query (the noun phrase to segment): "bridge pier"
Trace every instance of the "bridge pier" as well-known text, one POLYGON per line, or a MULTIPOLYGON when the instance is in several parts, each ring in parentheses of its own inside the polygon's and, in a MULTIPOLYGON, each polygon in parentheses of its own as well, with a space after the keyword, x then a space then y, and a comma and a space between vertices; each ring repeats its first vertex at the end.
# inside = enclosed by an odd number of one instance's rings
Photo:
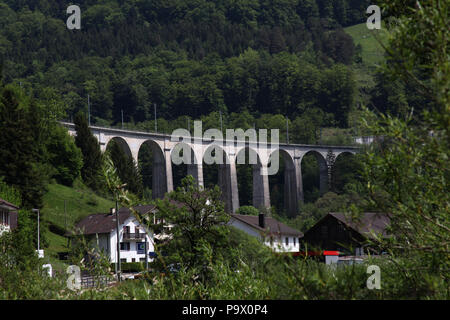
POLYGON ((172 164, 171 153, 171 149, 169 148, 164 148, 165 171, 166 175, 165 174, 166 182, 166 192, 170 192, 174 190, 173 183, 172 164))
MULTIPOLYGON (((297 206, 299 207, 302 202, 303 204, 304 200, 304 192, 302 176, 301 161, 301 157, 299 156, 295 156, 294 158, 295 178, 296 190, 297 206)), ((299 209, 300 208, 297 208, 297 213, 299 209)))
POLYGON ((329 191, 329 181, 328 166, 325 160, 321 159, 323 161, 319 161, 319 167, 320 185, 319 183, 320 189, 320 195, 322 195, 329 191))
POLYGON ((267 165, 264 165, 258 162, 258 163, 253 165, 253 206, 259 209, 265 209, 270 208, 270 199, 269 182, 267 172, 268 170, 267 165))
POLYGON ((230 163, 219 164, 219 171, 218 184, 222 192, 222 199, 225 204, 225 211, 230 213, 234 213, 238 210, 239 206, 239 200, 238 189, 236 168, 234 156, 231 156, 230 163))
POLYGON ((299 211, 299 205, 302 200, 303 202, 303 196, 301 174, 301 166, 294 163, 293 165, 285 162, 284 181, 284 205, 286 213, 291 217, 295 217, 299 211))
POLYGON ((163 198, 167 190, 167 169, 165 163, 166 162, 163 154, 158 150, 156 145, 152 144, 153 161, 152 176, 152 198, 155 199, 159 198, 163 198))

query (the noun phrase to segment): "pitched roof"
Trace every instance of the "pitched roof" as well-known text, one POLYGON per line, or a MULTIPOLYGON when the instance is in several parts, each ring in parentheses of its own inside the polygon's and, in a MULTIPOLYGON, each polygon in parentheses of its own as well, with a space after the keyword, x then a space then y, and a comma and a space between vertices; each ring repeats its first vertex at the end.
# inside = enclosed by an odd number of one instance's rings
POLYGON ((11 210, 15 210, 19 209, 19 207, 5 200, 0 198, 0 206, 4 206, 9 207, 11 207, 7 209, 11 210))
MULTIPOLYGON (((97 214, 93 214, 86 217, 76 224, 75 229, 77 232, 80 231, 85 235, 94 234, 108 233, 116 228, 116 214, 111 214, 99 213, 97 214)), ((119 225, 123 224, 131 215, 131 211, 127 208, 119 208, 118 214, 119 218, 119 225)), ((156 207, 153 205, 141 205, 133 208, 139 213, 143 214, 147 213, 153 210, 156 207)), ((71 232, 67 232, 66 235, 69 236, 74 234, 71 232)))
POLYGON ((271 217, 265 217, 265 228, 264 229, 259 226, 259 216, 245 215, 235 214, 231 214, 231 218, 232 217, 260 231, 265 232, 269 234, 281 234, 297 236, 302 237, 303 233, 284 224, 271 217))
POLYGON ((340 213, 328 213, 332 216, 343 223, 350 228, 364 236, 371 238, 373 238, 373 233, 377 234, 381 234, 383 237, 387 237, 388 235, 386 231, 387 226, 390 224, 390 219, 388 214, 382 213, 362 213, 358 219, 352 219, 348 214, 340 213))

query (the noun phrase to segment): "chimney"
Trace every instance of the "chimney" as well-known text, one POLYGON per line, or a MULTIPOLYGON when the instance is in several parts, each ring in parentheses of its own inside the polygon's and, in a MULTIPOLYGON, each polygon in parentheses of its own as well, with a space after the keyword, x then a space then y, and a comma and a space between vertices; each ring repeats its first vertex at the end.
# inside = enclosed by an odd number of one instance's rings
POLYGON ((264 213, 260 213, 259 216, 259 225, 261 228, 265 228, 265 217, 264 213))

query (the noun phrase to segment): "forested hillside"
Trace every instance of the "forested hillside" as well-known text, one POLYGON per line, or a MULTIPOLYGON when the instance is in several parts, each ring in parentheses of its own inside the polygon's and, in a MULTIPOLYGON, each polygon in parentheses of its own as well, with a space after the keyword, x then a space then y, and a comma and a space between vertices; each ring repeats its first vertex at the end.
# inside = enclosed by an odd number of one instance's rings
POLYGON ((281 114, 293 120, 315 106, 321 115, 321 126, 348 127, 347 116, 355 106, 354 76, 349 66, 358 59, 359 50, 342 27, 364 22, 367 18, 365 13, 370 1, 352 0, 217 0, 213 1, 197 0, 122 1, 110 0, 77 2, 81 9, 81 30, 68 30, 66 9, 69 4, 65 1, 47 0, 20 1, 2 0, 0 4, 0 56, 3 62, 5 82, 20 82, 24 88, 33 88, 34 96, 42 95, 43 88, 50 88, 60 99, 69 119, 79 110, 87 111, 87 96, 90 95, 93 123, 112 124, 120 122, 122 109, 126 122, 141 122, 153 119, 153 105, 157 105, 159 117, 169 120, 185 115, 194 118, 220 111, 226 115, 247 111, 258 118, 263 113, 281 114))
MULTIPOLYGON (((379 47, 365 25, 368 0, 214 0, 126 1, 110 0, 77 2, 81 9, 81 30, 69 30, 66 25, 68 3, 64 1, 38 0, 28 1, 0 0, 0 55, 4 84, 14 83, 39 100, 43 121, 48 118, 73 121, 78 111, 88 112, 88 95, 90 100, 91 123, 99 125, 119 125, 123 115, 126 128, 154 131, 154 110, 156 105, 159 131, 168 133, 177 128, 192 128, 192 120, 202 119, 204 131, 209 128, 273 128, 280 129, 280 142, 287 141, 287 125, 290 130, 289 141, 293 143, 350 144, 359 120, 359 105, 364 104, 384 112, 399 114, 408 112, 406 106, 412 105, 417 113, 427 105, 415 91, 375 70, 372 56, 367 55, 367 46, 379 47)), ((139 157, 139 173, 117 154, 114 163, 128 169, 119 170, 122 177, 140 197, 151 193, 152 153, 144 148, 139 157)), ((318 198, 318 165, 313 156, 306 156, 302 172, 305 185, 305 201, 314 203, 318 198)), ((332 190, 340 194, 355 190, 357 164, 347 161, 340 174, 347 179, 333 183, 332 190)), ((271 204, 283 212, 283 169, 277 176, 271 177, 271 204)), ((251 189, 251 167, 238 168, 240 189, 251 189)), ((94 190, 100 190, 101 179, 87 179, 84 167, 80 170, 84 182, 94 190)), ((71 185, 79 171, 74 171, 72 178, 49 173, 59 183, 71 185)), ((206 185, 215 185, 216 172, 205 167, 206 185)), ((186 174, 177 166, 174 170, 175 185, 186 174)), ((242 205, 251 204, 251 199, 241 192, 242 205)), ((378 63, 383 62, 383 51, 371 50, 376 54, 378 63)))

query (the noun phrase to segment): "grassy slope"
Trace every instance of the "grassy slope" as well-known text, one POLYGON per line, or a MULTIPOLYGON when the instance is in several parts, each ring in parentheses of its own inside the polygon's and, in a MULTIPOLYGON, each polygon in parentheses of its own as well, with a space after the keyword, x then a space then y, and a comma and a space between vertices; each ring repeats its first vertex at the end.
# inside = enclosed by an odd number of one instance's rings
MULTIPOLYGON (((50 184, 48 193, 44 197, 43 219, 50 226, 55 226, 61 229, 67 230, 74 226, 74 224, 82 218, 90 214, 97 213, 108 212, 110 208, 114 207, 114 202, 98 196, 88 189, 77 182, 73 188, 57 184, 50 184), (66 217, 64 214, 64 200, 66 200, 66 217)), ((66 251, 67 239, 59 234, 55 233, 50 230, 46 236, 49 242, 49 247, 45 249, 46 255, 54 260, 57 256, 57 252, 66 251)))
POLYGON ((360 24, 344 28, 345 32, 349 34, 352 37, 355 44, 356 45, 360 44, 362 48, 362 56, 363 64, 370 68, 380 64, 384 61, 384 50, 381 45, 377 40, 376 36, 385 44, 387 39, 386 34, 386 30, 383 24, 381 30, 369 30, 365 23, 360 24))
POLYGON ((369 98, 369 92, 375 85, 375 80, 374 76, 377 69, 384 61, 384 49, 378 41, 377 37, 383 44, 387 44, 387 30, 383 22, 381 30, 369 30, 365 23, 360 24, 344 28, 344 31, 352 37, 355 45, 361 45, 362 51, 362 63, 355 64, 352 66, 357 86, 358 93, 356 98, 358 105, 362 104, 367 105, 369 98))
POLYGON ((90 214, 97 213, 107 213, 111 207, 115 207, 113 201, 105 199, 95 194, 90 190, 80 184, 76 184, 73 188, 57 184, 49 184, 49 192, 44 197, 44 208, 42 209, 45 219, 60 227, 65 228, 66 222, 69 229, 72 226, 82 218, 90 214), (66 202, 66 220, 64 213, 64 199, 66 202))

